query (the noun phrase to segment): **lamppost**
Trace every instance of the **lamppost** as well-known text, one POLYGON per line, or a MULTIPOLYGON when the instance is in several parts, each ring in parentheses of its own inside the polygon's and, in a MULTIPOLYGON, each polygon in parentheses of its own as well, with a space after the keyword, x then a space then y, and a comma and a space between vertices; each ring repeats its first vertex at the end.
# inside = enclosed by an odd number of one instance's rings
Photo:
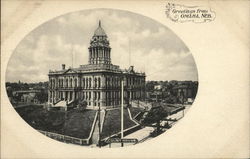
POLYGON ((98 122, 99 132, 99 136, 98 145, 100 149, 101 147, 101 122, 100 124, 101 120, 101 116, 99 115, 101 115, 100 111, 101 111, 100 107, 100 103, 98 109, 99 116, 98 120, 99 118, 98 122))
POLYGON ((123 147, 123 143, 122 140, 124 136, 123 135, 123 131, 124 127, 123 122, 124 118, 123 120, 123 115, 124 101, 123 102, 124 98, 123 95, 124 97, 124 78, 122 78, 121 87, 121 147, 123 147))

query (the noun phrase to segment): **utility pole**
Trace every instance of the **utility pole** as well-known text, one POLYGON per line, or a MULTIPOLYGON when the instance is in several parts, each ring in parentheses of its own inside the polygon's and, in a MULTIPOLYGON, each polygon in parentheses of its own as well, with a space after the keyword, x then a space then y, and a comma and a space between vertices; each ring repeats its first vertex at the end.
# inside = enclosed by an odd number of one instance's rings
POLYGON ((124 98, 123 100, 124 96, 123 98, 124 92, 124 79, 122 79, 121 88, 121 147, 123 147, 123 143, 122 140, 124 136, 123 135, 123 129, 124 129, 123 125, 124 127, 123 122, 124 124, 123 119, 124 121, 123 116, 123 111, 124 105, 123 107, 124 101, 123 103, 124 98))
POLYGON ((72 44, 71 49, 72 60, 72 64, 71 66, 73 69, 73 59, 74 61, 73 56, 73 46, 72 44))
POLYGON ((131 54, 130 41, 130 36, 129 38, 129 66, 131 66, 131 54))
POLYGON ((100 104, 98 110, 99 116, 98 120, 99 118, 98 122, 99 132, 99 137, 98 144, 100 149, 101 147, 101 118, 100 114, 101 116, 100 109, 100 104))

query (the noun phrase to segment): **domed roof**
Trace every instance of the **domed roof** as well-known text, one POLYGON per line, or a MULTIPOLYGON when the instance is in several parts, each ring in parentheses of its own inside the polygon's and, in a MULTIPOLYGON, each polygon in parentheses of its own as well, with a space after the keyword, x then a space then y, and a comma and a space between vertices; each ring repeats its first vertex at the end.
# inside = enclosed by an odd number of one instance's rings
POLYGON ((94 35, 95 36, 107 36, 105 32, 101 26, 101 22, 99 19, 99 25, 97 29, 95 30, 94 35))

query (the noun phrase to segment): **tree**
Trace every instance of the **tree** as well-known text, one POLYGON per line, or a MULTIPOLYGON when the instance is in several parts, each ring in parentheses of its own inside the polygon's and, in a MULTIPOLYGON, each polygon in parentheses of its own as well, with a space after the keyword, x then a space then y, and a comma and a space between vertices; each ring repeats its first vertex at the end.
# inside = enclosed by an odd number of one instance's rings
POLYGON ((77 103, 77 109, 81 111, 85 110, 87 106, 87 102, 84 100, 78 100, 77 103))
POLYGON ((40 91, 42 92, 36 93, 36 97, 37 99, 40 103, 44 103, 44 102, 48 101, 48 94, 44 91, 40 91))
POLYGON ((145 125, 151 125, 155 123, 156 123, 156 133, 159 134, 161 130, 160 124, 161 122, 168 114, 164 111, 163 107, 159 106, 151 108, 149 112, 147 113, 146 117, 142 120, 142 124, 145 125))
POLYGON ((8 97, 13 97, 13 92, 11 87, 9 86, 10 87, 6 87, 8 97))
POLYGON ((154 90, 154 86, 157 85, 157 82, 153 81, 148 81, 146 84, 146 91, 149 92, 154 90))

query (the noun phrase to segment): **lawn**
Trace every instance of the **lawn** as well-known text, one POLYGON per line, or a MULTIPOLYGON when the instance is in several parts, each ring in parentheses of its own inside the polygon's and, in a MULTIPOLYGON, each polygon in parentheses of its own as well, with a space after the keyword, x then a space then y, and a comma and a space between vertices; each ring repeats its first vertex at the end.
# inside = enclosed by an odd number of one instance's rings
MULTIPOLYGON (((101 133, 101 138, 103 139, 109 136, 120 132, 121 130, 121 110, 119 109, 115 109, 111 110, 107 110, 104 122, 102 134, 101 133)), ((132 127, 136 125, 130 118, 127 109, 124 109, 124 130, 132 127)))
POLYGON ((88 138, 90 133, 95 116, 96 112, 95 110, 86 110, 82 112, 72 111, 68 112, 67 117, 67 119, 65 125, 65 135, 71 136, 79 138, 88 138))
POLYGON ((92 124, 93 123, 96 111, 94 110, 83 110, 85 111, 72 110, 67 112, 58 110, 52 110, 48 111, 42 107, 30 105, 25 107, 16 108, 16 110, 19 114, 29 125, 38 130, 40 130, 52 132, 56 133, 79 138, 86 138, 88 137, 91 130, 92 124))
POLYGON ((143 112, 145 111, 141 108, 133 107, 131 107, 129 108, 133 119, 138 113, 143 112))

